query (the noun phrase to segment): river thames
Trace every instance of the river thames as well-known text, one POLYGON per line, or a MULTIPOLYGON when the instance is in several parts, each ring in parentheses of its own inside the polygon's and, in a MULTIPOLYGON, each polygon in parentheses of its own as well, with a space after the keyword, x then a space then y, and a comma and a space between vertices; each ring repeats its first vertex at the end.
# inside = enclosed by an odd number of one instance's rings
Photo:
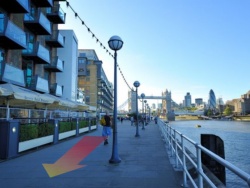
MULTIPOLYGON (((250 141, 250 122, 227 121, 207 120, 203 120, 199 121, 195 120, 196 121, 174 121, 169 124, 175 129, 182 133, 194 141, 200 144, 200 134, 213 134, 218 136, 224 141, 225 159, 231 163, 244 171, 250 175, 250 145, 249 147, 250 141), (201 127, 197 129, 196 125, 201 125, 201 127)), ((233 188, 239 188, 248 187, 248 185, 242 180, 234 175, 230 171, 226 170, 226 187, 233 188)))

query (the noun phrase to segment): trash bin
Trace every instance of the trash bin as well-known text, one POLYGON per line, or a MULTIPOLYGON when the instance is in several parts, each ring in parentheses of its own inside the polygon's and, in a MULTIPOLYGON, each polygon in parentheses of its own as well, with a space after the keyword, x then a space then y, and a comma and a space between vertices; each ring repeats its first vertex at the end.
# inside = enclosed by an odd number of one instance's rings
POLYGON ((19 124, 20 124, 18 120, 1 120, 0 123, 0 158, 2 159, 6 159, 14 157, 18 155, 19 139, 19 124))

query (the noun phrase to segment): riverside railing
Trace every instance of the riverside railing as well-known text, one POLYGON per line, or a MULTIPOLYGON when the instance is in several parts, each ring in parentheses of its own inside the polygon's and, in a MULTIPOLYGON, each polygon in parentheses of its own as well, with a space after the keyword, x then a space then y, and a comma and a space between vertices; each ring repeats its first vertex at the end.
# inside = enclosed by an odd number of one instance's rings
POLYGON ((205 166, 202 164, 201 155, 201 151, 216 161, 246 182, 246 183, 250 188, 250 175, 224 159, 209 150, 198 143, 195 142, 173 128, 169 124, 159 120, 158 124, 165 142, 166 142, 168 151, 170 155, 174 160, 174 164, 175 168, 183 171, 183 187, 188 187, 188 179, 192 186, 196 188, 210 187, 214 188, 219 187, 227 187, 219 181, 211 172, 209 173, 205 166), (197 156, 190 152, 192 146, 197 156), (192 173, 190 169, 194 169, 196 176, 192 175, 192 173))

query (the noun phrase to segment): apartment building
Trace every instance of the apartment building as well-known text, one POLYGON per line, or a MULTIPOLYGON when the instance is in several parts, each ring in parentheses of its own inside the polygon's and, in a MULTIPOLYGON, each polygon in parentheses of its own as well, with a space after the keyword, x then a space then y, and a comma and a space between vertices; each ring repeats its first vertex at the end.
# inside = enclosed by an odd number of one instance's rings
MULTIPOLYGON (((68 57, 59 50, 65 48, 65 40, 67 36, 64 32, 60 32, 58 28, 58 24, 64 24, 66 15, 60 6, 60 0, 45 0, 41 1, 33 0, 21 0, 13 1, 1 0, 0 3, 0 89, 5 92, 0 97, 0 106, 6 106, 6 101, 7 97, 9 107, 32 107, 24 105, 33 104, 32 108, 41 108, 54 107, 51 103, 56 102, 61 106, 78 108, 77 99, 78 94, 77 83, 77 75, 78 71, 77 62, 77 40, 73 41, 76 37, 73 35, 66 40, 71 42, 72 45, 68 57), (8 93, 14 93, 8 88, 17 89, 20 93, 9 97, 8 93), (7 83, 9 88, 5 87, 7 83), (18 100, 11 100, 15 98, 18 100)), ((84 109, 83 105, 79 105, 79 109, 84 109)))
POLYGON ((96 50, 86 49, 79 49, 78 52, 78 89, 85 94, 85 103, 91 106, 96 106, 96 108, 99 112, 103 112, 107 111, 111 112, 113 109, 113 85, 108 79, 103 68, 102 67, 102 61, 98 59, 98 57, 95 51, 96 50))

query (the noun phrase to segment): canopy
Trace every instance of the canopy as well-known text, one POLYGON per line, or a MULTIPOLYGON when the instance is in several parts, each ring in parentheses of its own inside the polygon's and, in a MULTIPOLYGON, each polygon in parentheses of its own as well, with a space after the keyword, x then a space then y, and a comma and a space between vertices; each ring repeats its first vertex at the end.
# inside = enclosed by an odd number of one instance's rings
POLYGON ((71 109, 79 111, 85 111, 90 109, 90 106, 89 106, 85 104, 68 100, 63 98, 48 94, 47 93, 43 94, 18 86, 8 83, 4 84, 0 84, 0 105, 6 105, 8 108, 9 106, 16 107, 31 108, 52 109, 69 110, 71 109))
POLYGON ((46 94, 41 94, 44 96, 53 98, 55 102, 52 104, 46 104, 46 108, 49 109, 71 109, 79 111, 85 111, 89 109, 89 106, 85 104, 72 101, 70 101, 70 100, 59 97, 58 97, 48 94, 44 93, 46 94))
POLYGON ((41 103, 50 104, 54 103, 54 99, 50 97, 44 96, 41 94, 31 90, 21 87, 8 83, 4 84, 1 84, 0 87, 0 104, 3 105, 7 105, 7 103, 11 106, 25 107, 34 106, 38 103, 41 103))

